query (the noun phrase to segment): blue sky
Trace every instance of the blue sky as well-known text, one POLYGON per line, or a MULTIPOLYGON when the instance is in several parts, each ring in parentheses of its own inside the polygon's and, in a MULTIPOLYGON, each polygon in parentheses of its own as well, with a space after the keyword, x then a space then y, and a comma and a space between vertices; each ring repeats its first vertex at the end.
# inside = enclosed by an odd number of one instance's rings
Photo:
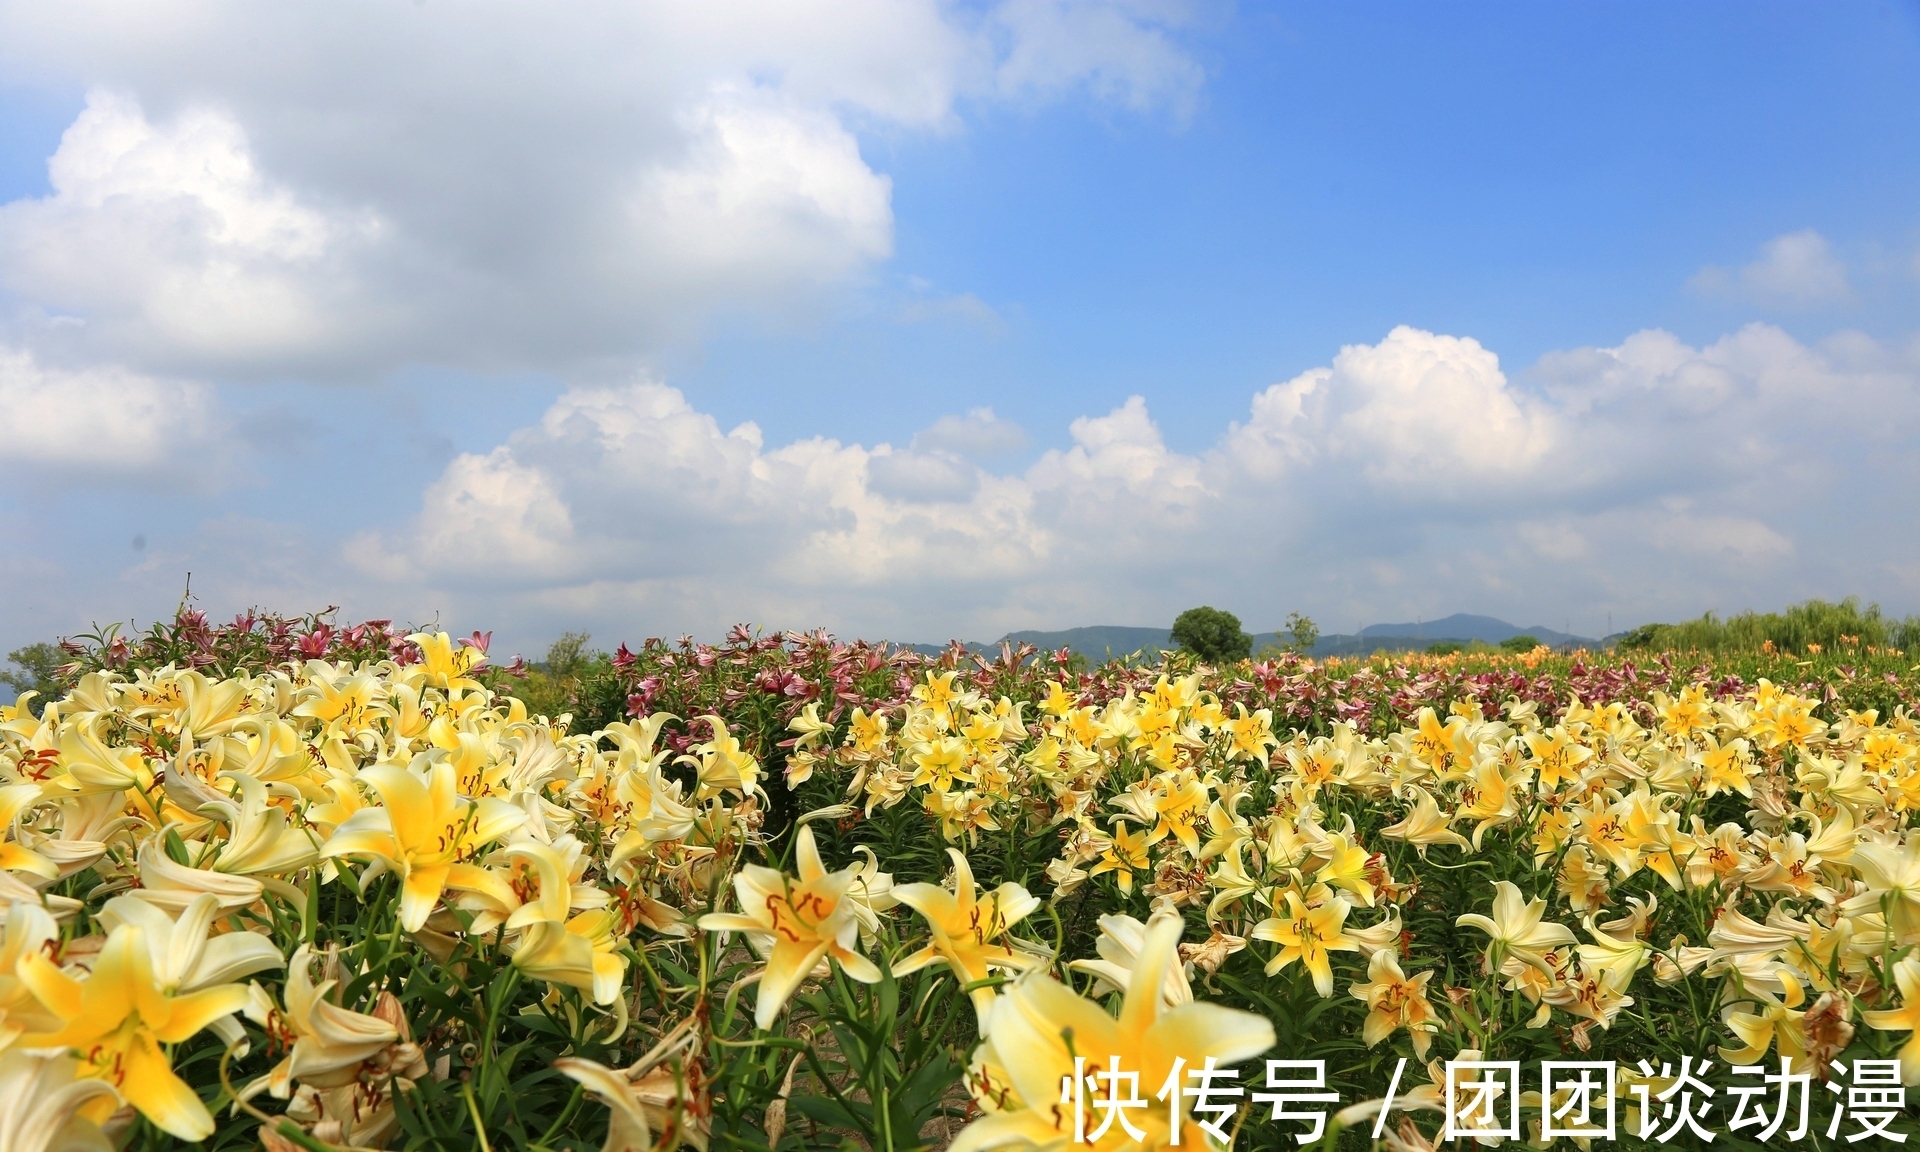
POLYGON ((494 629, 530 651, 563 627, 613 637, 721 629, 736 619, 920 640, 1092 623, 1159 623, 1192 602, 1220 603, 1264 629, 1298 608, 1338 625, 1468 610, 1580 630, 1852 593, 1920 612, 1913 437, 1920 429, 1919 16, 1912 5, 1227 5, 1035 0, 967 6, 741 3, 666 10, 583 4, 571 19, 529 23, 508 4, 263 11, 217 3, 0 8, 0 400, 25 418, 0 443, 0 528, 13 536, 0 644, 166 610, 189 572, 209 610, 342 603, 352 612, 494 629))

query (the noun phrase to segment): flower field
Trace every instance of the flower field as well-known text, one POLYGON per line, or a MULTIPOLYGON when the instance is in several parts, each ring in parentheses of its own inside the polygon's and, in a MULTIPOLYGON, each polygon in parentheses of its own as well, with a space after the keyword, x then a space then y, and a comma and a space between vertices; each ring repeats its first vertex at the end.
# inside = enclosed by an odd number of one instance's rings
POLYGON ((1064 653, 922 654, 802 633, 625 646, 567 683, 557 716, 530 711, 518 670, 488 664, 485 637, 251 615, 217 628, 189 611, 144 635, 77 642, 58 697, 1 709, 0 1149, 158 1148, 673 1149, 1128 1147, 1434 1148, 1450 1137, 1562 1147, 1841 1147, 1903 1141, 1914 1131, 1904 1089, 1920 1085, 1919 671, 1906 653, 1858 644, 1711 658, 1534 653, 1312 663, 1292 656, 1209 669, 1180 656, 1088 666, 1064 653))

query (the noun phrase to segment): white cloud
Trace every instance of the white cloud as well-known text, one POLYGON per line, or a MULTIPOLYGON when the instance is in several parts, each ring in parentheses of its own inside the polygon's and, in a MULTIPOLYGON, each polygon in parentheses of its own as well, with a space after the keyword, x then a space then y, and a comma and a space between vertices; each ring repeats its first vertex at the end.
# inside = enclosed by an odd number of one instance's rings
MULTIPOLYGON (((132 474, 150 480, 204 446, 213 432, 209 391, 198 385, 162 380, 118 369, 70 369, 42 364, 28 351, 0 348, 0 466, 52 475, 67 483, 83 477, 126 477, 132 474)), ((203 460, 194 472, 218 471, 203 460)))
MULTIPOLYGON (((343 601, 351 611, 500 629, 503 644, 533 647, 568 627, 606 638, 718 631, 739 620, 905 639, 991 638, 1016 627, 1163 621, 1196 602, 1226 606, 1260 629, 1300 609, 1334 627, 1466 610, 1552 623, 1586 610, 1576 628, 1597 633, 1610 609, 1619 623, 1857 593, 1904 612, 1920 606, 1920 463, 1907 448, 1920 433, 1920 350, 1844 332, 1814 346, 1756 324, 1699 348, 1652 330, 1607 347, 1565 350, 1513 376, 1475 341, 1402 327, 1250 398, 1247 416, 1195 453, 1169 447, 1142 396, 1070 423, 1065 441, 1011 472, 984 466, 1013 441, 1005 418, 982 409, 938 419, 903 448, 815 438, 777 444, 750 422, 728 427, 657 381, 571 389, 514 433, 455 456, 420 488, 395 488, 399 517, 340 540, 299 521, 223 515, 197 529, 161 530, 134 566, 19 575, 39 633, 56 603, 76 619, 168 610, 186 570, 213 610, 343 601)), ((81 396, 122 423, 17 422, 78 463, 165 459, 178 416, 205 398, 138 378, 99 376, 81 396)), ((0 399, 16 405, 73 381, 16 355, 0 378, 0 399)), ((302 491, 332 496, 328 478, 301 473, 302 491)))
POLYGON ((991 636, 1011 627, 1162 619, 1200 599, 1225 603, 1262 628, 1298 607, 1338 620, 1472 609, 1554 616, 1570 604, 1673 613, 1785 600, 1814 589, 1920 599, 1912 580, 1916 513, 1865 455, 1894 453, 1920 430, 1920 360, 1851 335, 1815 348, 1755 325, 1698 349, 1657 331, 1544 359, 1537 388, 1516 385, 1478 342, 1402 328, 1252 398, 1250 415, 1197 455, 1170 450, 1141 397, 1070 425, 1071 442, 1011 476, 983 470, 962 454, 956 430, 997 425, 985 411, 941 419, 905 450, 812 439, 770 449, 751 425, 730 432, 657 383, 568 394, 533 427, 487 455, 463 457, 431 488, 413 528, 379 537, 376 551, 491 624, 530 609, 572 622, 638 617, 709 632, 736 618, 908 637, 991 636), (542 588, 538 609, 491 591, 498 572, 523 573, 542 588), (1870 466, 1871 493, 1848 470, 1870 466), (1875 412, 1870 432, 1848 413, 1875 412))
POLYGON ((11 292, 57 312, 78 313, 91 326, 145 351, 175 350, 186 358, 242 359, 262 351, 305 351, 337 333, 329 330, 317 281, 340 244, 377 235, 378 220, 346 214, 331 217, 301 204, 287 189, 268 182, 254 164, 245 135, 230 116, 209 108, 194 108, 161 125, 151 124, 134 98, 96 89, 49 162, 50 196, 0 205, 0 277, 11 292))
POLYGON ((1555 412, 1509 386, 1495 356, 1472 339, 1438 336, 1402 325, 1379 344, 1344 347, 1329 367, 1312 370, 1254 397, 1251 420, 1228 434, 1232 454, 1260 475, 1277 475, 1294 466, 1318 461, 1353 468, 1373 482, 1431 496, 1449 497, 1532 473, 1565 436, 1555 412))
POLYGON ((1003 94, 1054 94, 1082 85, 1097 97, 1142 111, 1166 103, 1181 117, 1190 113, 1205 77, 1201 67, 1177 46, 1170 33, 1192 20, 1191 4, 1150 0, 1004 0, 993 13, 1012 47, 994 70, 996 85, 1003 94))
POLYGON ((795 107, 761 90, 722 89, 682 119, 688 142, 686 155, 649 172, 631 206, 642 255, 641 267, 676 279, 682 289, 710 296, 709 308, 727 300, 736 304, 804 282, 832 284, 892 254, 891 181, 866 167, 854 137, 831 115, 795 107))
POLYGON ((1795 308, 1847 302, 1854 297, 1845 265, 1832 251, 1828 241, 1819 232, 1811 229, 1782 235, 1764 243, 1760 257, 1733 273, 1715 266, 1704 267, 1689 283, 1698 291, 1708 295, 1732 296, 1772 307, 1795 308))
MULTIPOLYGON (((377 373, 416 363, 550 370, 613 358, 632 361, 699 338, 716 318, 745 314, 780 323, 808 322, 893 253, 892 190, 856 137, 954 130, 963 101, 1028 103, 1080 93, 1131 109, 1190 106, 1201 75, 1174 37, 1184 14, 1128 0, 1020 0, 969 10, 932 1, 729 0, 690 5, 575 4, 552 10, 515 4, 258 6, 227 0, 176 0, 145 6, 0 4, 0 82, 95 89, 49 166, 53 194, 0 207, 0 262, 20 330, 67 353, 159 370, 267 377, 377 373), (54 329, 28 321, 48 312, 84 321, 54 329)), ((989 323, 992 309, 960 292, 938 308, 989 323)))
POLYGON ((915 435, 912 446, 916 449, 950 452, 968 458, 986 458, 1019 451, 1028 445, 1028 436, 1018 424, 996 415, 991 407, 972 408, 965 415, 945 415, 915 435))

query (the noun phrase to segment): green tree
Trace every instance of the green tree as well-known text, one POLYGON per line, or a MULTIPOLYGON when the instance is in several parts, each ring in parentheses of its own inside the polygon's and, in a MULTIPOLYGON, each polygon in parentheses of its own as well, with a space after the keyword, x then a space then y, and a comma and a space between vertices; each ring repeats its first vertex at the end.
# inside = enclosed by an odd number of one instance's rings
POLYGON ((1223 664, 1250 656, 1252 640, 1242 629, 1240 619, 1231 613, 1203 605, 1181 613, 1172 625, 1171 638, 1180 648, 1193 652, 1208 663, 1223 664))
POLYGON ((10 653, 7 658, 14 668, 0 670, 0 684, 7 685, 14 693, 35 692, 40 695, 33 703, 31 710, 36 716, 46 702, 59 694, 61 687, 58 671, 66 659, 60 648, 54 643, 40 642, 19 648, 10 653))
POLYGON ((578 695, 583 678, 607 660, 606 654, 589 649, 590 634, 582 632, 566 632, 551 644, 543 660, 530 665, 525 682, 508 690, 524 701, 532 712, 551 716, 579 711, 578 695))
POLYGON ((1530 652, 1541 643, 1537 638, 1530 634, 1520 634, 1506 639, 1500 642, 1499 647, 1504 651, 1515 654, 1530 652))
POLYGON ((1302 655, 1311 655, 1320 634, 1317 624, 1310 617, 1298 612, 1291 612, 1286 619, 1285 626, 1291 638, 1290 649, 1302 655))

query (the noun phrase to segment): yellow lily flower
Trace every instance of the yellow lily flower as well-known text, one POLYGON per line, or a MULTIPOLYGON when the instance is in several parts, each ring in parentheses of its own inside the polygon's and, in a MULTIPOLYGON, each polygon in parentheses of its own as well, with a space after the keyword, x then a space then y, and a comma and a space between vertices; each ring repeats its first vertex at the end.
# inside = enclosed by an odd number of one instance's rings
POLYGON ((695 800, 703 800, 719 795, 723 790, 734 789, 747 796, 754 795, 760 771, 759 762, 744 750, 738 739, 730 734, 723 719, 715 714, 703 717, 711 726, 710 740, 689 746, 692 754, 681 758, 681 762, 693 764, 697 769, 698 787, 695 800))
POLYGON ((419 632, 405 638, 418 646, 423 657, 418 667, 423 674, 426 686, 441 688, 449 691, 476 690, 482 686, 469 674, 486 660, 485 653, 471 645, 462 643, 457 646, 448 634, 419 632))
POLYGON ((469 862, 478 849, 522 825, 526 811, 504 800, 486 797, 476 801, 457 796, 454 766, 442 760, 429 768, 425 777, 399 765, 381 764, 362 769, 360 776, 381 798, 382 806, 359 809, 343 821, 322 850, 322 856, 361 856, 373 858, 377 868, 395 872, 402 881, 400 920, 407 931, 419 931, 451 879, 469 880, 480 870, 469 862))
POLYGON ((98 913, 99 923, 110 935, 124 928, 135 928, 148 951, 148 971, 158 992, 170 996, 222 985, 257 972, 284 966, 285 961, 276 947, 263 936, 250 932, 230 932, 209 936, 215 919, 224 910, 215 895, 203 894, 188 902, 175 918, 168 910, 136 895, 113 897, 98 913))
POLYGON ((1324 889, 1320 889, 1325 895, 1319 904, 1311 906, 1302 900, 1298 892, 1290 890, 1286 893, 1287 910, 1285 915, 1263 920, 1253 928, 1249 937, 1282 944, 1281 950, 1266 966, 1267 975, 1275 975, 1297 959, 1311 973, 1316 990, 1322 998, 1331 997, 1333 988, 1330 955, 1331 951, 1357 951, 1360 945, 1344 934, 1343 927, 1351 906, 1324 889))
POLYGON ((1148 868, 1150 864, 1145 833, 1132 832, 1124 822, 1116 825, 1099 860, 1090 871, 1090 875, 1097 876, 1110 871, 1118 873, 1116 879, 1122 893, 1131 893, 1134 879, 1134 871, 1148 868))
POLYGON ((1867 889, 1841 904, 1841 911, 1851 914, 1878 912, 1885 900, 1890 908, 1889 927, 1902 940, 1920 929, 1920 836, 1912 836, 1900 843, 1863 842, 1853 849, 1852 863, 1867 889))
POLYGON ((9 906, 4 929, 4 940, 0 942, 0 1051, 6 1050, 23 1031, 30 1029, 50 1029, 58 1026, 57 1021, 41 1009, 29 986, 17 977, 19 962, 27 955, 57 952, 62 935, 52 916, 40 904, 16 899, 9 906))
MULTIPOLYGON (((1040 906, 1040 901, 1019 884, 1009 880, 984 896, 978 895, 973 873, 963 852, 949 848, 954 867, 954 890, 927 883, 912 883, 892 886, 892 898, 918 912, 928 923, 933 942, 893 967, 898 976, 910 973, 944 959, 963 985, 987 980, 992 968, 1017 970, 1032 966, 1032 958, 1002 943, 991 943, 1006 936, 1011 928, 1040 906)), ((995 996, 992 988, 978 987, 971 992, 976 1008, 984 1012, 995 996)))
POLYGON ((23 1035, 18 1043, 24 1048, 72 1049, 81 1057, 81 1075, 105 1080, 156 1126, 184 1141, 203 1141, 215 1132, 214 1120, 195 1092, 175 1074, 161 1045, 180 1043, 247 1006, 248 990, 239 984, 217 984, 175 996, 162 988, 153 967, 152 951, 141 926, 129 923, 111 931, 90 974, 83 980, 61 971, 43 953, 30 954, 20 962, 19 975, 46 1009, 64 1024, 55 1031, 23 1035))
POLYGON ((1172 834, 1196 859, 1201 851, 1198 829, 1209 803, 1208 787, 1191 770, 1160 777, 1155 783, 1152 805, 1158 822, 1147 836, 1147 844, 1154 844, 1172 834))
MULTIPOLYGON (((25 871, 51 881, 59 878, 60 871, 56 863, 13 838, 0 839, 0 870, 25 871)), ((42 801, 44 794, 41 784, 23 783, 0 787, 0 836, 5 836, 22 814, 42 801)))
POLYGON ((1524 741, 1532 756, 1529 766, 1537 771, 1541 790, 1550 792, 1558 790, 1563 784, 1579 782, 1583 766, 1594 757, 1592 750, 1579 743, 1562 727, 1555 727, 1546 731, 1525 736, 1524 741))
POLYGON ((1723 1012, 1723 1021, 1742 1043, 1740 1047, 1719 1046, 1719 1053, 1732 1064, 1745 1066, 1759 1061, 1776 1045, 1780 1055, 1790 1060, 1795 1072, 1808 1071, 1808 1045, 1803 1022, 1806 1012, 1798 1010, 1805 1000, 1799 981, 1782 965, 1775 974, 1785 986, 1785 997, 1777 998, 1762 989, 1750 988, 1749 992, 1759 997, 1760 1003, 1729 1004, 1723 1012))
POLYGON ((1390 949, 1381 949, 1374 952, 1369 964, 1368 982, 1351 985, 1350 994, 1368 1005, 1368 1014, 1363 1024, 1363 1038, 1368 1047, 1373 1047, 1399 1029, 1409 1030, 1417 1060, 1425 1060, 1433 1035, 1437 1031, 1436 1016, 1427 996, 1427 985, 1434 973, 1426 970, 1409 980, 1401 969, 1396 952, 1390 949))
POLYGON ((802 825, 796 836, 797 878, 760 865, 743 865, 734 882, 740 913, 709 913, 700 918, 699 927, 710 932, 744 932, 766 958, 756 1000, 756 1026, 767 1030, 799 986, 823 959, 832 958, 853 979, 873 984, 881 979, 878 967, 855 949, 859 931, 859 903, 849 891, 860 878, 856 867, 828 873, 821 860, 811 827, 802 825))
POLYGON ((618 1000, 629 960, 617 951, 618 942, 613 933, 613 914, 605 909, 583 912, 564 923, 542 920, 529 924, 512 950, 512 965, 543 981, 573 987, 589 993, 596 1004, 606 1005, 618 1000))
POLYGON ((1350 816, 1342 829, 1328 834, 1323 851, 1328 861, 1314 876, 1314 882, 1326 884, 1353 894, 1364 907, 1371 908, 1375 905, 1375 887, 1368 877, 1370 854, 1353 840, 1354 829, 1350 816))
POLYGON ((490 866, 477 872, 463 870, 459 884, 448 884, 462 890, 456 906, 475 915, 468 931, 475 935, 486 935, 502 925, 513 931, 541 921, 564 924, 573 912, 603 908, 613 901, 608 891, 582 881, 588 864, 586 846, 568 834, 547 845, 531 839, 517 839, 493 855, 490 866))
POLYGON ((1494 885, 1496 893, 1491 916, 1475 913, 1461 915, 1456 921, 1457 926, 1477 928, 1491 938, 1487 954, 1488 971, 1498 971, 1509 956, 1544 972, 1552 973, 1544 954, 1557 947, 1574 944, 1576 939, 1571 930, 1562 925, 1543 921, 1547 901, 1539 897, 1527 902, 1517 886, 1507 881, 1499 881, 1494 885))
POLYGON ((1250 897, 1266 902, 1265 890, 1269 886, 1247 872, 1244 860, 1245 839, 1234 842, 1208 879, 1215 892, 1207 907, 1207 919, 1214 921, 1222 910, 1236 901, 1250 897))
POLYGON ((1167 968, 1174 964, 1183 925, 1177 913, 1154 914, 1117 1017, 1036 969, 1021 978, 997 999, 988 1017, 979 1065, 990 1073, 969 1078, 988 1111, 956 1136, 950 1152, 973 1152, 1006 1147, 1055 1147, 1079 1140, 1095 1152, 1115 1152, 1123 1148, 1161 1149, 1180 1141, 1187 1148, 1197 1139, 1191 1096, 1183 1093, 1177 1111, 1161 1104, 1132 1111, 1127 1120, 1138 1136, 1114 1122, 1095 1140, 1098 1101, 1109 1093, 1100 1080, 1085 1088, 1080 1132, 1075 1132, 1076 1110, 1062 1102, 1062 1087, 1118 1069, 1136 1075, 1144 1099, 1180 1070, 1228 1066, 1266 1051, 1276 1041, 1272 1023, 1252 1013, 1198 1001, 1164 1009, 1161 990, 1167 968), (1172 1120, 1186 1130, 1176 1136, 1172 1120))
POLYGON ((1415 806, 1401 822, 1381 830, 1380 836, 1403 840, 1414 845, 1423 859, 1428 847, 1435 844, 1452 844, 1464 849, 1472 847, 1470 842, 1463 836, 1451 830, 1448 820, 1440 811, 1434 797, 1423 789, 1415 787, 1410 789, 1416 796, 1415 806))

